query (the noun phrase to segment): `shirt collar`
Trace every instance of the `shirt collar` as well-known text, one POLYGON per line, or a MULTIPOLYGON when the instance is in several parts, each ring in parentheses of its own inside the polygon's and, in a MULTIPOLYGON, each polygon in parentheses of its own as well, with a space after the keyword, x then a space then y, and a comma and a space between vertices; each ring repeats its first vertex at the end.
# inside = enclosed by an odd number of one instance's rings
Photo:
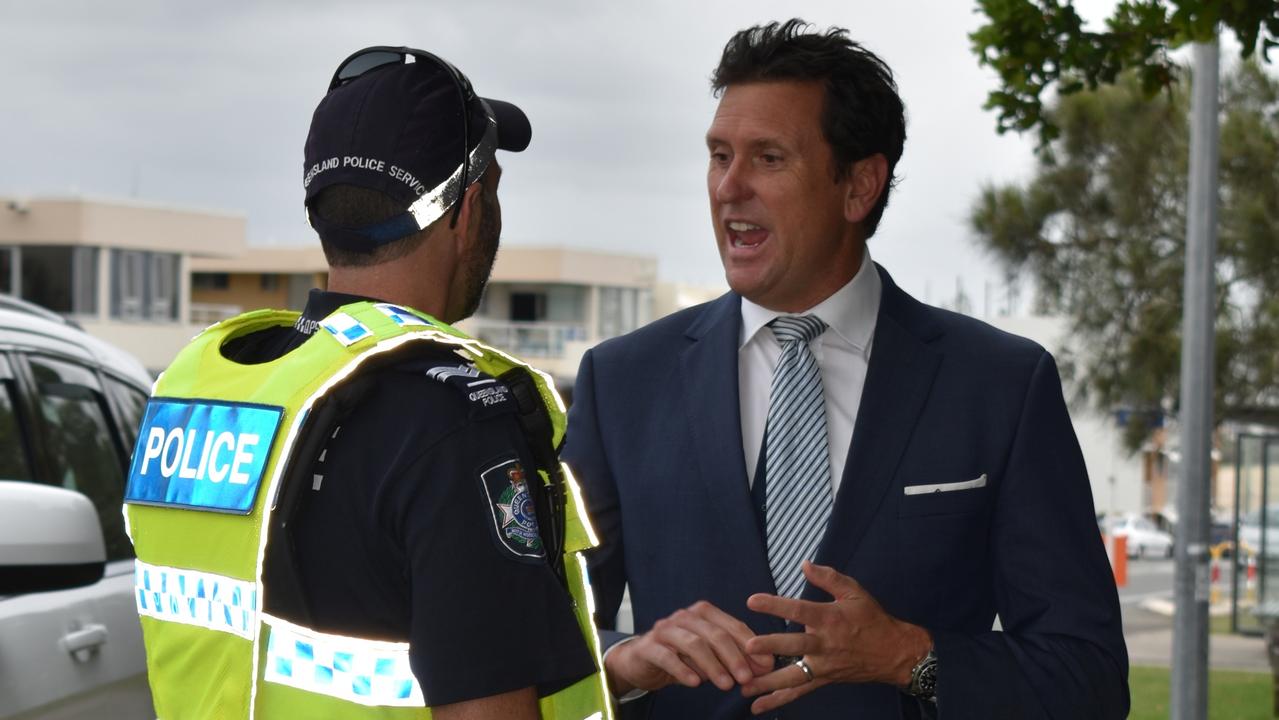
POLYGON ((808 314, 816 315, 845 343, 864 356, 868 357, 881 301, 882 282, 870 256, 869 249, 865 247, 860 268, 853 278, 841 288, 814 307, 799 313, 784 313, 765 308, 745 298, 741 302, 742 330, 739 349, 750 343, 763 328, 775 318, 789 314, 799 315, 808 314))
POLYGON ((307 335, 312 335, 318 330, 320 322, 344 305, 362 301, 383 302, 372 297, 329 291, 313 288, 309 293, 307 302, 302 312, 296 321, 294 326, 297 331, 307 335))

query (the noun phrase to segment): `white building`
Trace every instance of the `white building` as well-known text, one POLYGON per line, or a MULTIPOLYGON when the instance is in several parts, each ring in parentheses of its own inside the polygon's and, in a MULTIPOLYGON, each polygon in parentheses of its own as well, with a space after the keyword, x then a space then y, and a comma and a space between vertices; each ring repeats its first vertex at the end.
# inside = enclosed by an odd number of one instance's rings
POLYGON ((0 292, 18 296, 70 317, 90 332, 131 351, 150 368, 164 367, 179 347, 204 325, 194 326, 190 318, 190 270, 192 258, 204 256, 232 256, 245 252, 245 218, 211 211, 183 209, 130 201, 78 198, 0 199, 0 292))
POLYGON ((524 358, 553 375, 561 387, 571 387, 584 351, 601 341, 633 330, 653 320, 657 264, 656 257, 557 247, 531 247, 506 244, 500 250, 482 303, 476 315, 458 325, 461 329, 490 344, 524 358))
MULTIPOLYGON (((300 310, 311 287, 325 287, 328 268, 318 242, 292 247, 248 247, 243 216, 130 201, 81 198, 0 199, 0 292, 19 296, 73 318, 88 331, 130 351, 152 370, 162 370, 190 338, 208 325, 247 310, 266 307, 300 310)), ((656 257, 556 247, 530 247, 507 244, 500 250, 481 309, 459 326, 488 342, 527 359, 554 375, 561 386, 570 388, 583 352, 601 340, 634 330, 662 314, 707 297, 693 288, 665 288, 658 294, 656 257)))
MULTIPOLYGON (((1123 432, 1114 415, 1084 404, 1070 402, 1074 394, 1069 384, 1065 390, 1075 431, 1082 449, 1092 488, 1094 503, 1097 511, 1145 513, 1159 508, 1151 508, 1144 468, 1145 459, 1141 451, 1132 453, 1123 444, 1123 432)), ((1030 316, 988 317, 988 322, 1005 331, 1028 338, 1040 344, 1055 356, 1059 356, 1069 341, 1068 320, 1062 317, 1030 316)))

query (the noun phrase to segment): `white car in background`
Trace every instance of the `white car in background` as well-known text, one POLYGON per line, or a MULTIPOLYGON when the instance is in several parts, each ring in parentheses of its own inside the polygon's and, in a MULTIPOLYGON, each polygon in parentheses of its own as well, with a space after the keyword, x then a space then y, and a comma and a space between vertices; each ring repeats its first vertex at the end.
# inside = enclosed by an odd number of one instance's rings
POLYGON ((1109 519, 1108 530, 1112 536, 1126 538, 1127 556, 1131 558, 1139 557, 1144 558, 1153 557, 1170 558, 1173 553, 1173 538, 1171 534, 1158 529, 1151 520, 1136 514, 1126 514, 1109 519))
MULTIPOLYGON (((1262 518, 1260 509, 1255 509, 1241 515, 1239 523, 1239 544, 1248 553, 1260 554, 1262 550, 1262 518)), ((1266 511, 1265 524, 1265 549, 1268 557, 1273 557, 1277 554, 1275 549, 1279 544, 1279 505, 1269 505, 1266 511)))
POLYGON ((155 719, 145 672, 145 659, 134 595, 133 550, 124 532, 121 507, 128 460, 152 379, 137 360, 44 309, 0 295, 0 717, 6 720, 155 719))

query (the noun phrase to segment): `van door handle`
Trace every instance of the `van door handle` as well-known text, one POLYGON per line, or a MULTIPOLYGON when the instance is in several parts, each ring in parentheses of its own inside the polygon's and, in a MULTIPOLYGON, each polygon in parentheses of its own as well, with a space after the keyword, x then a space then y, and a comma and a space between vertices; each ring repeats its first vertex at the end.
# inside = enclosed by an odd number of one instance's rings
POLYGON ((95 623, 89 623, 76 630, 70 632, 63 636, 59 643, 60 647, 72 655, 79 662, 86 662, 92 657, 93 651, 107 642, 108 632, 104 625, 95 623))

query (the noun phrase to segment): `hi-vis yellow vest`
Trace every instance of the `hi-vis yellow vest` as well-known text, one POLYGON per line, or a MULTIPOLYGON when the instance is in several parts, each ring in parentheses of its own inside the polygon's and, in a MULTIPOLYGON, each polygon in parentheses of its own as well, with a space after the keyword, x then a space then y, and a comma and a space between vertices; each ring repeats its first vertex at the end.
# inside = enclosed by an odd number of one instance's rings
MULTIPOLYGON (((428 703, 410 670, 407 642, 385 642, 320 632, 264 613, 263 563, 273 511, 295 449, 308 437, 308 418, 341 383, 390 353, 412 352, 415 342, 446 346, 494 377, 519 366, 528 369, 549 412, 553 445, 558 448, 565 428, 564 406, 546 376, 440 322, 398 306, 365 302, 347 305, 328 317, 310 339, 282 359, 247 366, 225 359, 219 348, 228 340, 271 327, 293 325, 298 313, 259 310, 215 325, 194 339, 156 383, 133 454, 124 513, 137 556, 135 598, 141 618, 155 709, 160 720, 196 718, 428 718, 428 703)), ((598 637, 592 624, 593 602, 581 553, 598 543, 584 513, 578 489, 566 467, 560 465, 567 485, 563 565, 581 631, 601 669, 598 637)), ((560 720, 601 720, 612 716, 602 671, 540 701, 542 717, 560 720)))

